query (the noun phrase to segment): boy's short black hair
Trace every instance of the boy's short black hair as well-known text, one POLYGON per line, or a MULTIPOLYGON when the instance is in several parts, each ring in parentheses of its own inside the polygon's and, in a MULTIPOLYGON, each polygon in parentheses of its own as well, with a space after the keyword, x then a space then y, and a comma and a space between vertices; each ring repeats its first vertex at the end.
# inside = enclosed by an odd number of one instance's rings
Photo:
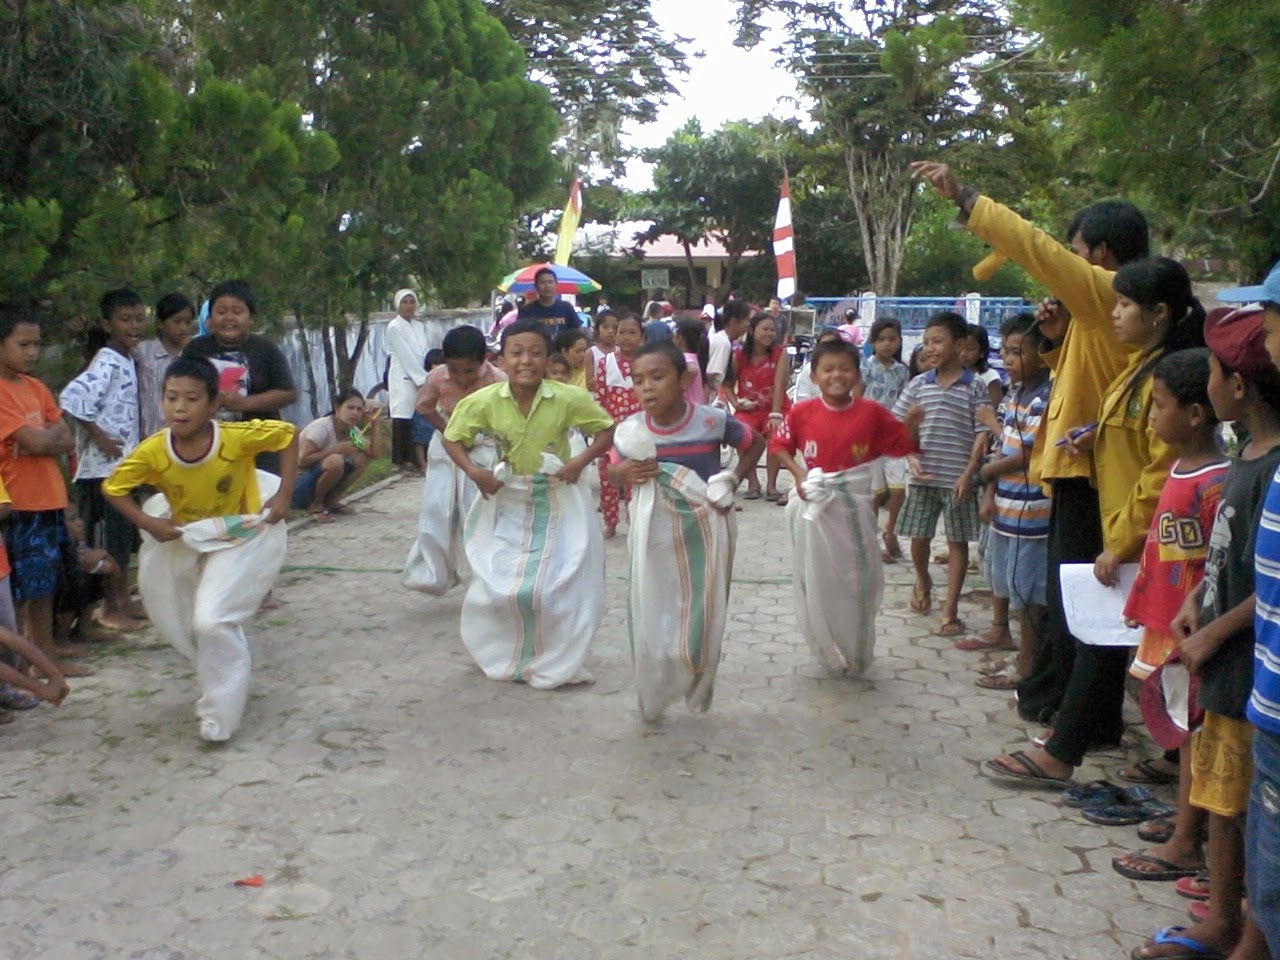
POLYGON ((842 339, 825 341, 814 347, 810 361, 811 371, 816 372, 819 360, 826 356, 841 355, 849 357, 860 374, 862 357, 860 350, 842 339))
POLYGON ((663 356, 671 361, 676 370, 677 374, 683 374, 688 368, 684 354, 672 339, 648 341, 638 348, 633 359, 633 366, 641 357, 650 355, 663 356))
POLYGON ((35 310, 27 306, 13 303, 0 303, 0 341, 7 340, 13 333, 17 326, 24 324, 30 324, 39 327, 41 323, 41 318, 35 310))
POLYGON ((204 358, 195 358, 181 357, 173 361, 165 370, 162 385, 172 379, 181 378, 194 380, 204 384, 210 400, 215 400, 219 392, 219 374, 212 362, 204 358))
POLYGON ((1153 368, 1152 379, 1161 381, 1182 407, 1198 404, 1205 408, 1211 421, 1216 422, 1208 391, 1211 352, 1206 348, 1192 348, 1169 353, 1162 357, 1153 368))
POLYGON ((554 339, 553 346, 558 353, 566 353, 580 340, 591 341, 585 328, 577 327, 565 329, 558 333, 554 339))
POLYGON ((1035 315, 1027 310, 1015 315, 1004 322, 999 329, 1002 339, 1014 335, 1022 335, 1025 343, 1029 341, 1038 351, 1043 344, 1044 338, 1035 315))
POLYGON ((956 342, 963 340, 969 336, 969 330, 967 322, 961 315, 953 311, 940 311, 929 318, 924 325, 925 330, 933 328, 945 328, 956 342))
POLYGON ((211 310, 216 301, 223 297, 230 297, 244 302, 251 316, 256 316, 258 311, 258 304, 256 296, 246 280, 232 279, 217 284, 211 291, 208 298, 208 303, 211 310))
POLYGON ((558 352, 554 352, 549 355, 547 362, 549 368, 553 365, 559 365, 563 366, 568 370, 572 370, 567 357, 562 353, 558 352))
POLYGON ((1105 242, 1120 265, 1149 256, 1149 228, 1145 216, 1133 203, 1117 200, 1108 200, 1095 203, 1077 212, 1067 228, 1067 242, 1071 242, 1078 234, 1087 246, 1091 249, 1105 242))
POLYGON ((500 342, 500 351, 504 354, 507 342, 511 337, 523 334, 538 334, 542 339, 549 355, 551 351, 551 340, 544 325, 540 321, 525 319, 527 320, 518 320, 507 327, 502 332, 500 342))
POLYGON ((424 371, 428 372, 437 366, 445 362, 448 358, 444 350, 440 348, 433 348, 428 350, 424 357, 423 364, 424 371))
POLYGON ((733 320, 749 318, 751 312, 750 305, 745 301, 736 298, 726 303, 714 321, 716 330, 724 330, 733 320))
POLYGON ((195 314, 195 307, 185 295, 179 292, 172 292, 163 296, 157 303, 155 309, 155 318, 158 323, 166 320, 184 310, 188 310, 195 314))
POLYGON ((130 288, 120 288, 107 291, 101 297, 99 301, 99 310, 102 320, 109 320, 115 311, 119 309, 144 306, 144 302, 141 296, 130 288))
POLYGON ((540 278, 545 274, 549 274, 554 278, 556 274, 555 270, 549 266, 544 266, 535 271, 534 280, 535 285, 540 278))
POLYGON ((469 325, 461 325, 450 329, 445 335, 442 342, 443 359, 463 359, 483 362, 487 355, 487 343, 483 333, 476 327, 469 325))

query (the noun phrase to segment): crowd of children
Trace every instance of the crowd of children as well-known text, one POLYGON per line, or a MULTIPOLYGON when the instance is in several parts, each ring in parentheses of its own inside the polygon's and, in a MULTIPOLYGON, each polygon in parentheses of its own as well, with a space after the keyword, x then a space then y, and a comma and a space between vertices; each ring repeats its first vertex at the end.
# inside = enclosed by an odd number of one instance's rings
MULTIPOLYGON (((1178 262, 1148 255, 1142 216, 1124 205, 1087 209, 1069 231, 1071 250, 955 180, 945 165, 922 164, 917 172, 958 205, 968 225, 1051 289, 1055 297, 1000 327, 1004 380, 989 364, 988 332, 945 310, 929 318, 910 368, 902 362, 903 328, 884 316, 871 325, 865 351, 841 327, 823 331, 796 382, 773 315, 733 300, 713 316, 683 322, 602 309, 589 332, 522 315, 503 328, 496 361, 478 328, 458 326, 424 360, 411 411, 399 405, 426 476, 417 534, 405 566, 404 585, 436 595, 465 584, 460 637, 487 677, 549 688, 592 681, 584 664, 604 611, 604 539, 617 534, 628 501, 629 631, 642 715, 653 722, 680 696, 696 711, 709 708, 725 626, 736 539, 734 494, 785 504, 798 632, 827 667, 857 676, 870 666, 887 564, 902 560, 905 537, 914 575, 909 609, 928 616, 935 605, 930 545, 942 520, 947 584, 935 633, 983 655, 978 686, 1013 693, 1020 716, 1051 725, 1032 745, 984 762, 988 775, 1057 791, 1095 823, 1137 823, 1150 846, 1115 857, 1115 870, 1138 881, 1177 880, 1179 893, 1206 902, 1194 927, 1159 930, 1133 957, 1266 957, 1280 931, 1280 545, 1280 264, 1262 285, 1219 295, 1242 306, 1205 314, 1178 262), (1104 780, 1077 786, 1070 777, 1089 751, 1120 743, 1126 676, 1142 684, 1142 712, 1163 755, 1117 771, 1122 781, 1179 783, 1175 809, 1104 780), (1137 631, 1133 647, 1089 644, 1071 635, 1060 574, 1071 563, 1088 564, 1101 587, 1126 589, 1122 619, 1137 631), (974 543, 993 599, 990 630, 972 637, 958 613, 974 543), (784 467, 795 481, 789 497, 776 483, 784 467), (581 477, 599 472, 598 501, 581 477)), ((199 735, 220 742, 237 731, 247 702, 251 655, 244 627, 268 596, 287 549, 283 519, 291 507, 332 523, 351 483, 381 451, 376 410, 355 390, 337 395, 333 411, 297 432, 278 413, 297 396, 280 348, 251 330, 258 305, 250 288, 232 280, 211 292, 208 335, 192 338, 193 306, 175 294, 156 305, 156 340, 143 341, 146 306, 131 290, 109 291, 86 339, 85 365, 56 399, 32 373, 41 347, 39 321, 21 309, 0 309, 0 647, 0 710, 23 709, 67 696, 65 677, 88 674, 69 632, 99 595, 98 625, 112 631, 135 631, 147 620, 197 667, 199 735), (128 575, 135 552, 142 607, 133 604, 128 575), (71 460, 74 510, 60 464, 71 460)))

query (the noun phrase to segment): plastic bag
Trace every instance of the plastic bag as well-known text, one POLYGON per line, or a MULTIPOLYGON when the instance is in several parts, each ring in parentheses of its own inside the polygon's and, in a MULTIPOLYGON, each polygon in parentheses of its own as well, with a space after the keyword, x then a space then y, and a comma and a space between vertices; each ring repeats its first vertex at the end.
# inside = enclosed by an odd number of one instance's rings
MULTIPOLYGON (((722 472, 705 484, 691 469, 664 462, 656 480, 634 485, 628 543, 630 558, 630 583, 628 595, 629 635, 640 709, 645 722, 655 722, 670 704, 683 697, 691 711, 701 712, 710 708, 726 622, 736 538, 736 521, 714 508, 731 504, 737 478, 722 472)), ((614 444, 627 459, 652 459, 657 453, 651 436, 638 421, 628 420, 618 427, 614 444)))
MULTIPOLYGON (((463 541, 463 529, 466 517, 480 493, 475 485, 452 460, 444 449, 442 431, 436 431, 428 448, 428 468, 424 482, 416 538, 410 549, 402 575, 403 586, 436 596, 442 595, 459 582, 465 581, 469 573, 463 541)), ((490 468, 496 460, 496 450, 490 443, 478 442, 471 449, 471 458, 479 466, 490 468)))
MULTIPOLYGON (((248 695, 251 666, 249 643, 242 626, 252 618, 270 590, 284 560, 287 547, 287 524, 264 524, 259 517, 210 518, 184 525, 182 539, 161 543, 142 531, 137 581, 145 609, 162 638, 195 664, 201 695, 195 706, 202 736, 208 740, 227 740, 241 723, 248 695)), ((279 489, 279 478, 259 469, 257 476, 260 494, 264 502, 279 489)), ((152 516, 169 516, 169 506, 163 494, 152 495, 142 509, 152 516)))
POLYGON ((462 608, 461 633, 465 646, 485 675, 494 680, 522 681, 542 690, 593 679, 582 667, 603 616, 605 601, 603 537, 586 486, 553 479, 563 464, 555 456, 544 454, 542 472, 534 476, 514 476, 500 463, 494 472, 505 484, 492 498, 477 500, 467 518, 464 541, 471 574, 462 608))
POLYGON ((811 470, 803 484, 806 500, 793 495, 786 508, 793 553, 793 585, 799 628, 819 660, 830 669, 861 675, 870 665, 874 655, 875 621, 883 602, 884 581, 875 514, 872 470, 865 465, 844 472, 825 474, 819 469, 811 470))

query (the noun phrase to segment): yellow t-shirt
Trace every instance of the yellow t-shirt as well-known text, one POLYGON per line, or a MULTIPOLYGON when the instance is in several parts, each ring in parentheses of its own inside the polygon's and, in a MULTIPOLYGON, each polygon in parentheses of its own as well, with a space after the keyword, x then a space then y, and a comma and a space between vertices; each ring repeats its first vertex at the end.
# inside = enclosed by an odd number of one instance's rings
POLYGON ((138 486, 149 485, 159 488, 169 501, 173 521, 178 525, 212 517, 259 513, 262 507, 255 471, 255 454, 282 450, 288 447, 296 431, 292 423, 275 420, 253 420, 242 422, 222 422, 214 420, 214 440, 208 453, 198 462, 185 462, 173 450, 167 428, 146 439, 118 465, 102 487, 104 493, 114 496, 126 496, 138 486))
POLYGON ((502 455, 516 474, 531 475, 540 471, 543 451, 553 453, 564 462, 569 459, 568 431, 575 426, 590 436, 614 427, 613 418, 583 389, 554 381, 543 380, 527 418, 521 413, 508 381, 496 383, 470 394, 458 403, 449 421, 445 434, 445 439, 471 446, 479 433, 494 439, 502 455))

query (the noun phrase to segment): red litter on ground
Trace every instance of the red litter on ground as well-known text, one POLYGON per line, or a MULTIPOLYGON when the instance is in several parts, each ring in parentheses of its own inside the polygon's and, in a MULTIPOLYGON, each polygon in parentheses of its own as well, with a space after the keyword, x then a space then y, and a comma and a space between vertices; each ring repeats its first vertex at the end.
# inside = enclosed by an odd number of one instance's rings
POLYGON ((240 887, 264 887, 264 875, 258 874, 234 881, 234 885, 240 887))

